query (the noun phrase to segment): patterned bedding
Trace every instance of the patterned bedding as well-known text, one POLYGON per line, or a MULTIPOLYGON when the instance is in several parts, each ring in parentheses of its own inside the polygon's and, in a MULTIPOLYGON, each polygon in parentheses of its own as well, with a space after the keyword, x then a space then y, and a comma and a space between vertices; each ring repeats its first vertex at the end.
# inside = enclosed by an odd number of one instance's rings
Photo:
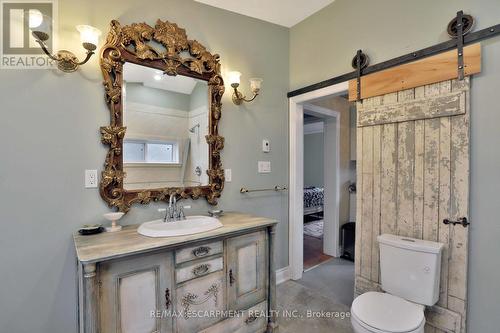
POLYGON ((304 188, 304 208, 306 208, 318 206, 322 206, 324 201, 324 188, 310 187, 308 188, 304 188))

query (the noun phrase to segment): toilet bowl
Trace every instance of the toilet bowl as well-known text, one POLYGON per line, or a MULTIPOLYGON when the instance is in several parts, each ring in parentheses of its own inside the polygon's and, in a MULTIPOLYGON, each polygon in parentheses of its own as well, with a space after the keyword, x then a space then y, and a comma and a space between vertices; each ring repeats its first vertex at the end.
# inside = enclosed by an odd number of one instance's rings
POLYGON ((353 328, 356 333, 423 333, 425 324, 424 310, 424 306, 407 301, 399 297, 385 293, 375 292, 368 292, 354 299, 351 310, 351 321, 353 328))
POLYGON ((377 237, 380 249, 380 287, 386 292, 367 292, 359 296, 353 301, 351 309, 351 322, 355 333, 423 333, 425 324, 424 310, 426 305, 431 306, 438 302, 439 294, 441 259, 443 244, 429 241, 394 235, 384 234, 377 237))

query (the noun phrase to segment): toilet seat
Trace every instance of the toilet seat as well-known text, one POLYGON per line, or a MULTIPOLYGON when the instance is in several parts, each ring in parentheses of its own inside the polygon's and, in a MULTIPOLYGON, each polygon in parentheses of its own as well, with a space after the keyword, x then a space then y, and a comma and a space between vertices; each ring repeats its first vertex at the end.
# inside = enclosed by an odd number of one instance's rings
POLYGON ((404 333, 423 332, 423 328, 425 324, 424 310, 424 306, 407 301, 401 298, 386 293, 374 292, 368 292, 361 295, 354 300, 352 305, 351 312, 352 320, 358 324, 368 332, 379 333, 404 333))

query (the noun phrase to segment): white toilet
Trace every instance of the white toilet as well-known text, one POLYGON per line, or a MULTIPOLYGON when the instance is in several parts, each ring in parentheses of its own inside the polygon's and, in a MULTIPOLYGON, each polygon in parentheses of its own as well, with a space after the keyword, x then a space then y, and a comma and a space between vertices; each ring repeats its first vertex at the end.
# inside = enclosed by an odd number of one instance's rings
POLYGON ((368 292, 361 295, 354 300, 351 309, 351 322, 355 333, 423 333, 425 324, 424 307, 433 305, 438 301, 442 250, 444 244, 393 235, 385 234, 378 236, 380 251, 381 287, 387 293, 377 292, 368 292))

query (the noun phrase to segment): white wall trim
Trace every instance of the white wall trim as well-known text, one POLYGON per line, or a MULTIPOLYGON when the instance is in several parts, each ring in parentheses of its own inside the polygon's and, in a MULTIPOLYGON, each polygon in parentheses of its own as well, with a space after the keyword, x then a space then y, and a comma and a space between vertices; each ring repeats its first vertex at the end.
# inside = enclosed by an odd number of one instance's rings
POLYGON ((289 266, 276 270, 276 284, 280 284, 287 281, 291 279, 291 274, 290 267, 289 266))
POLYGON ((332 95, 339 95, 348 90, 348 81, 289 98, 289 136, 290 140, 289 153, 290 162, 289 183, 289 257, 290 277, 295 280, 301 279, 303 271, 303 138, 303 112, 304 104, 332 95))

